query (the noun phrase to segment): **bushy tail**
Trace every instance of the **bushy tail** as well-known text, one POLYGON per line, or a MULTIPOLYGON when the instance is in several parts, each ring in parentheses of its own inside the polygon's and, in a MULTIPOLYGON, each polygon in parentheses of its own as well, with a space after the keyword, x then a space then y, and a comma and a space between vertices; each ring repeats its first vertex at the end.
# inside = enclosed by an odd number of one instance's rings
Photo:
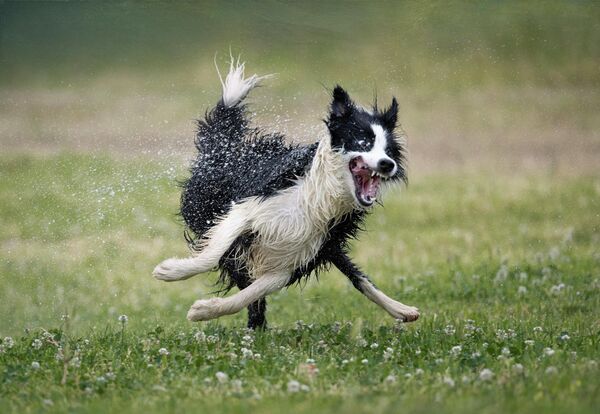
POLYGON ((196 146, 200 152, 209 150, 216 145, 225 145, 229 142, 237 141, 242 139, 248 127, 248 120, 245 113, 245 106, 241 103, 251 90, 272 75, 259 76, 254 74, 248 78, 244 78, 245 64, 232 56, 228 73, 224 81, 217 65, 217 71, 222 87, 222 97, 215 107, 205 114, 205 120, 198 120, 198 131, 196 139, 196 146))

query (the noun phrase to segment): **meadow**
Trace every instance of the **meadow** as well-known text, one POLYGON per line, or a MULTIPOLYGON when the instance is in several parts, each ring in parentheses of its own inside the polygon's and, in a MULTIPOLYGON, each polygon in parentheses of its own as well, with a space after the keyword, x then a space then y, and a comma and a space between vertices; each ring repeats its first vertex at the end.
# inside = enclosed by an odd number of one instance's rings
POLYGON ((158 3, 0 3, 0 412, 174 412, 184 410, 220 412, 330 412, 595 413, 600 405, 600 174, 600 75, 600 8, 594 2, 357 2, 296 5, 271 1, 188 4, 158 3), (405 303, 419 307, 422 317, 413 324, 399 324, 357 292, 336 269, 269 297, 267 331, 245 330, 246 312, 205 323, 190 323, 184 318, 190 304, 214 293, 217 274, 202 275, 184 282, 167 284, 152 279, 151 271, 163 258, 188 254, 178 210, 178 180, 186 177, 195 120, 219 95, 213 59, 223 66, 230 47, 244 56, 252 73, 278 72, 277 77, 251 95, 251 111, 260 125, 285 132, 298 142, 314 141, 326 133, 321 122, 329 97, 325 89, 340 81, 360 102, 371 102, 375 88, 383 105, 395 94, 401 102, 400 120, 409 137, 409 185, 392 191, 368 219, 367 230, 352 246, 352 257, 383 291, 405 303))

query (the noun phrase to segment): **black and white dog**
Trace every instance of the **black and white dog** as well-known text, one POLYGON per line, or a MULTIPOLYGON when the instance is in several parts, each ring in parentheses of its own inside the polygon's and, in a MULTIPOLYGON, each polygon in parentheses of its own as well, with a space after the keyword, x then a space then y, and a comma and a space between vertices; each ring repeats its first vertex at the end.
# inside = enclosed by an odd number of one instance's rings
POLYGON ((340 86, 335 87, 329 115, 325 122, 330 133, 313 145, 289 145, 280 134, 267 134, 250 126, 243 100, 250 91, 268 76, 244 78, 244 64, 232 61, 223 85, 222 98, 199 124, 195 143, 199 153, 191 168, 191 177, 185 182, 181 202, 181 213, 190 231, 185 235, 195 253, 189 258, 165 260, 154 269, 153 276, 162 281, 178 281, 218 268, 225 292, 236 285, 241 291, 233 295, 195 301, 187 314, 188 320, 199 321, 236 313, 247 306, 249 313, 248 327, 255 328, 265 327, 266 296, 333 264, 350 279, 354 287, 397 319, 414 322, 419 316, 418 309, 395 301, 376 288, 369 279, 348 257, 348 241, 356 236, 366 215, 384 186, 406 180, 403 136, 395 133, 398 107, 395 97, 388 109, 380 111, 376 105, 370 110, 357 106, 340 86))

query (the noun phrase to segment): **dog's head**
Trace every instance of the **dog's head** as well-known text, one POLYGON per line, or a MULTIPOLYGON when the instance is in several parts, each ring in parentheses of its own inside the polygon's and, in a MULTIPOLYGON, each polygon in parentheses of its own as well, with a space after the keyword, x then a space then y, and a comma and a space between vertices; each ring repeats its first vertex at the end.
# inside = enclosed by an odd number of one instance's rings
POLYGON ((380 111, 375 104, 371 111, 364 109, 353 102, 346 91, 337 85, 333 92, 333 97, 329 116, 326 122, 330 132, 332 149, 338 152, 344 159, 344 169, 347 164, 346 183, 356 202, 362 208, 368 208, 376 201, 383 183, 401 180, 406 181, 404 161, 404 147, 402 141, 394 132, 397 122, 398 104, 394 97, 389 108, 380 111))

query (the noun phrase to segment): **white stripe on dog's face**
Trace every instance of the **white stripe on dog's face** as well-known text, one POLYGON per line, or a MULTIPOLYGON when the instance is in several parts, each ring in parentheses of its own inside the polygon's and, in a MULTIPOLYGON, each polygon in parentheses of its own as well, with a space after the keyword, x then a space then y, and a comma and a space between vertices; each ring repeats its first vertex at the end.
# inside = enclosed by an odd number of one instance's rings
POLYGON ((375 136, 375 139, 373 145, 369 151, 362 152, 354 151, 350 153, 351 157, 361 156, 364 162, 368 165, 370 169, 377 171, 379 170, 379 163, 383 160, 391 162, 394 164, 393 170, 383 175, 388 176, 393 176, 397 170, 397 166, 394 160, 387 155, 386 151, 388 143, 386 132, 380 124, 371 124, 371 128, 375 136))

